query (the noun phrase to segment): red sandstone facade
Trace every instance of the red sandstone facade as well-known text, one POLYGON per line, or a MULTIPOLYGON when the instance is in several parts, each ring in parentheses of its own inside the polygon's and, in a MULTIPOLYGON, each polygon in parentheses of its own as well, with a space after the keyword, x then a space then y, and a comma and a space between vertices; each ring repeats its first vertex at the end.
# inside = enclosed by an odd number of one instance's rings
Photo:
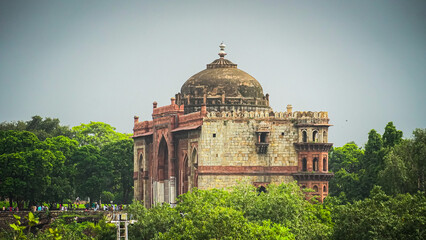
POLYGON ((207 69, 191 77, 168 106, 158 107, 156 102, 153 103, 152 120, 140 122, 138 117, 134 118, 135 165, 134 175, 135 199, 144 201, 147 207, 157 202, 175 203, 177 196, 186 192, 195 187, 202 189, 231 186, 237 184, 237 180, 245 179, 256 186, 262 186, 273 183, 287 182, 297 180, 301 187, 314 189, 308 194, 315 195, 321 202, 328 194, 328 182, 332 175, 328 171, 328 152, 332 144, 327 142, 329 121, 327 112, 293 112, 289 105, 286 112, 273 112, 269 105, 268 95, 264 95, 260 84, 251 76, 235 67, 238 66, 225 59, 224 48, 221 44, 221 58, 208 65, 207 69))

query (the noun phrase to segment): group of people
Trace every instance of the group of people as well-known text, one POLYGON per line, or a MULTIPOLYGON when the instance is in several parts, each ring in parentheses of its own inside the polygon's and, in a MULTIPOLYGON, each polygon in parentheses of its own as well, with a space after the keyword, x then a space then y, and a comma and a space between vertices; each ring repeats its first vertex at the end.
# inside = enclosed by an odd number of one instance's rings
POLYGON ((94 204, 93 202, 91 206, 89 203, 84 204, 86 205, 85 206, 86 211, 92 210, 96 211, 100 210, 107 211, 119 211, 123 210, 123 205, 111 204, 107 204, 99 205, 96 201, 94 204))
MULTIPOLYGON (((113 204, 101 204, 101 205, 96 202, 92 203, 93 204, 87 203, 85 203, 85 208, 79 208, 80 202, 80 201, 76 202, 72 203, 74 204, 66 204, 68 205, 59 204, 58 210, 62 211, 75 210, 83 210, 88 211, 92 210, 96 211, 100 210, 107 211, 121 211, 126 206, 119 204, 121 205, 113 204)), ((49 206, 39 205, 37 206, 32 206, 30 209, 34 212, 46 211, 49 210, 49 206)), ((2 209, 3 212, 8 211, 13 212, 17 212, 19 211, 19 207, 9 207, 3 206, 2 209)), ((52 210, 56 210, 55 206, 52 210)), ((56 206, 58 205, 53 205, 56 206)))
POLYGON ((14 212, 14 211, 18 212, 19 211, 19 207, 7 207, 3 206, 2 209, 2 211, 7 211, 14 212))
POLYGON ((34 212, 37 211, 47 211, 48 209, 48 207, 43 205, 39 205, 41 206, 34 206, 33 210, 34 212))

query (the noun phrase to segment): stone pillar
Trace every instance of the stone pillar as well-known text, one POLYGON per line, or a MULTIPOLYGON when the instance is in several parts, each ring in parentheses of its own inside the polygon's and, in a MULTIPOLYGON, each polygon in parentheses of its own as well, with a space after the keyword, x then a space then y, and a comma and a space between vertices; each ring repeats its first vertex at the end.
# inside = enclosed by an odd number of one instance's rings
POLYGON ((201 115, 202 116, 206 116, 207 114, 206 105, 204 102, 201 106, 200 116, 201 115))
POLYGON ((170 188, 169 192, 170 196, 170 203, 176 203, 176 180, 175 176, 171 176, 170 179, 170 188))
POLYGON ((288 104, 287 107, 287 113, 292 113, 292 105, 288 104))

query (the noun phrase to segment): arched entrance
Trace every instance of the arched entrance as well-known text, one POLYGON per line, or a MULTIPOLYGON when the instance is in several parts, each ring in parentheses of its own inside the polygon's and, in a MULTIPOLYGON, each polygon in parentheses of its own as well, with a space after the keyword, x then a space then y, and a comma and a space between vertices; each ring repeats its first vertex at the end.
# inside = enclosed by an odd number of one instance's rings
POLYGON ((182 194, 188 192, 189 188, 189 178, 191 174, 189 166, 189 162, 188 157, 189 156, 185 155, 182 172, 183 173, 183 177, 182 182, 183 180, 182 189, 182 194))
POLYGON ((167 179, 168 179, 168 147, 164 137, 163 137, 159 145, 158 158, 158 162, 157 177, 159 182, 163 181, 167 179))
POLYGON ((157 202, 170 202, 169 191, 169 165, 168 146, 166 141, 164 137, 162 137, 162 138, 159 145, 157 157, 157 179, 156 186, 154 190, 155 191, 154 195, 154 201, 157 202))

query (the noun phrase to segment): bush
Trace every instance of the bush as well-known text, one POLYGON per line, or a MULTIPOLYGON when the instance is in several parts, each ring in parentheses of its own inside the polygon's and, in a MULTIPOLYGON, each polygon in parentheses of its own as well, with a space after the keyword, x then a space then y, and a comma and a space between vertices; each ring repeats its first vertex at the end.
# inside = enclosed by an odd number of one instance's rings
POLYGON ((397 195, 396 197, 387 196, 377 185, 371 192, 370 197, 360 201, 356 201, 352 204, 342 205, 334 207, 333 216, 335 220, 335 230, 333 236, 334 239, 426 239, 426 198, 424 193, 418 193, 414 195, 406 194, 397 195))
POLYGON ((326 238, 331 236, 333 226, 330 211, 319 204, 312 204, 308 202, 297 184, 268 185, 266 193, 259 193, 255 187, 248 185, 240 185, 227 191, 218 189, 204 190, 195 189, 178 197, 177 207, 172 208, 167 204, 157 205, 150 209, 146 209, 141 203, 135 202, 129 206, 129 212, 138 222, 131 227, 130 236, 136 239, 150 239, 156 237, 160 239, 230 239, 234 238, 245 239, 272 239, 262 236, 272 236, 277 239, 290 239, 294 238, 301 239, 326 238))

